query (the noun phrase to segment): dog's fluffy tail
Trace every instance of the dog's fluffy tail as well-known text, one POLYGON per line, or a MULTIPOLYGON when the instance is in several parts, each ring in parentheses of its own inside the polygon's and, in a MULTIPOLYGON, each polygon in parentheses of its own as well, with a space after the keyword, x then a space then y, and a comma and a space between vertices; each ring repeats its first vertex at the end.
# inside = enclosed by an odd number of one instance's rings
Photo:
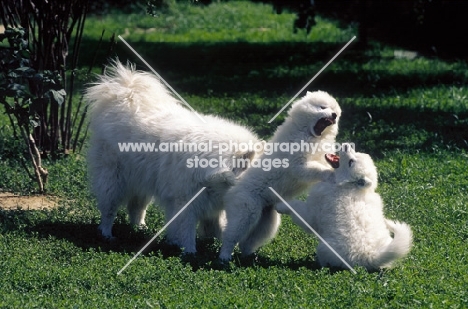
POLYGON ((86 90, 85 97, 89 104, 91 116, 91 120, 102 115, 107 112, 131 114, 137 114, 140 110, 143 114, 147 112, 153 113, 158 110, 174 104, 179 104, 177 100, 170 95, 167 89, 159 80, 156 76, 148 73, 135 70, 135 67, 129 64, 125 66, 116 59, 106 69, 104 74, 99 77, 99 80, 86 90))
POLYGON ((389 220, 385 219, 387 227, 394 235, 393 239, 389 245, 382 250, 380 252, 377 257, 373 260, 373 264, 378 268, 391 267, 393 262, 398 259, 402 258, 408 254, 412 246, 412 240, 413 238, 411 228, 405 223, 394 221, 389 220))

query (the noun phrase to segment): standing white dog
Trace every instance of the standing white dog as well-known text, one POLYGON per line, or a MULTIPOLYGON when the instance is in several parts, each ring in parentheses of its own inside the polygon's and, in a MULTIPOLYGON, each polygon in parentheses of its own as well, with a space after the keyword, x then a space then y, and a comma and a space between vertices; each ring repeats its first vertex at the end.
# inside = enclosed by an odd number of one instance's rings
POLYGON ((199 230, 206 236, 220 236, 222 227, 220 222, 223 212, 223 196, 243 171, 232 163, 232 158, 237 157, 253 159, 255 152, 249 149, 231 147, 220 154, 219 143, 230 143, 237 144, 258 142, 256 135, 246 128, 219 117, 204 115, 205 123, 170 95, 167 90, 156 77, 150 74, 136 71, 133 67, 127 67, 116 61, 100 79, 97 83, 87 89, 86 98, 90 105, 92 137, 88 158, 89 171, 91 175, 92 189, 97 198, 98 206, 101 213, 101 221, 99 228, 105 238, 112 238, 112 226, 120 205, 127 205, 130 223, 144 227, 147 204, 155 197, 165 211, 166 221, 170 220, 203 187, 207 188, 167 227, 167 241, 184 248, 187 253, 196 253, 196 229, 199 222, 199 230), (123 143, 133 143, 136 147, 122 147, 123 143), (211 144, 213 149, 205 149, 211 144))
MULTIPOLYGON (((384 218, 382 201, 380 195, 375 192, 377 185, 377 170, 369 155, 355 152, 350 144, 343 144, 343 149, 338 157, 333 155, 326 156, 330 164, 336 168, 335 184, 322 182, 313 186, 306 202, 292 201, 288 204, 351 266, 364 266, 368 271, 373 271, 391 266, 394 261, 405 256, 410 250, 412 243, 412 233, 410 227, 404 223, 394 222, 384 218), (389 233, 394 233, 393 239, 389 233)), ((342 262, 323 242, 319 242, 317 250, 317 258, 320 265, 346 268, 342 262)), ((309 229, 283 202, 276 205, 278 212, 290 214, 294 222, 310 233, 309 229)))
POLYGON ((326 144, 333 145, 338 131, 338 122, 341 115, 341 110, 335 99, 325 92, 319 91, 309 93, 301 99, 293 104, 284 123, 277 130, 268 144, 273 147, 280 146, 274 151, 270 152, 266 151, 259 157, 258 161, 270 160, 288 164, 266 171, 260 168, 250 167, 241 177, 238 183, 226 193, 225 200, 227 224, 223 237, 220 255, 220 260, 230 260, 234 247, 238 242, 243 255, 249 255, 275 235, 280 223, 280 217, 273 207, 279 200, 269 188, 270 186, 285 198, 292 198, 305 190, 314 182, 321 180, 330 180, 334 173, 325 160, 322 151, 326 144), (292 151, 293 147, 301 146, 300 150, 292 151), (312 147, 309 149, 304 148, 306 144, 312 147))

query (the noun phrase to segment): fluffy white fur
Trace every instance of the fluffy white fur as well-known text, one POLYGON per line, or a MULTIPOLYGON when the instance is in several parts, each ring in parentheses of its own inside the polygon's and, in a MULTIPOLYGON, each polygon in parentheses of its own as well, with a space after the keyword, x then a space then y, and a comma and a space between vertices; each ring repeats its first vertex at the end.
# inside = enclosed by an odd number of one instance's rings
MULTIPOLYGON (((270 186, 284 198, 292 198, 305 190, 314 182, 321 180, 329 180, 333 175, 333 171, 328 165, 320 151, 298 152, 293 153, 277 151, 270 154, 264 152, 258 160, 271 159, 286 159, 290 165, 286 168, 282 167, 266 171, 260 168, 250 167, 241 177, 238 183, 226 193, 225 200, 227 224, 223 237, 220 255, 220 260, 229 260, 237 242, 243 255, 251 254, 275 235, 280 223, 280 217, 273 207, 279 200, 269 188, 270 186)), ((269 143, 319 143, 320 148, 323 143, 334 143, 338 130, 338 122, 342 111, 335 99, 326 92, 318 91, 316 92, 308 92, 304 97, 293 104, 284 123, 278 127, 269 143)))
POLYGON ((203 236, 220 236, 224 194, 234 183, 236 179, 244 170, 231 165, 233 156, 251 158, 256 154, 251 151, 237 151, 233 148, 221 155, 227 166, 200 168, 187 168, 187 160, 195 157, 220 160, 218 150, 194 153, 190 152, 121 152, 118 146, 119 142, 172 143, 206 143, 211 141, 213 145, 226 142, 240 143, 257 142, 258 138, 248 129, 232 122, 215 116, 203 115, 207 123, 203 123, 196 115, 171 96, 167 90, 154 75, 137 71, 131 66, 125 66, 116 61, 96 83, 87 89, 86 98, 90 105, 92 137, 88 158, 92 189, 97 198, 98 206, 101 213, 101 221, 99 228, 105 238, 112 238, 112 227, 119 205, 127 205, 130 222, 135 225, 144 226, 147 205, 155 198, 164 209, 166 220, 170 220, 203 186, 207 188, 167 228, 167 241, 184 248, 185 252, 196 253, 196 229, 198 224, 203 236))
MULTIPOLYGON (((345 261, 352 266, 362 266, 371 271, 391 267, 394 261, 405 256, 410 250, 412 243, 412 233, 410 228, 407 224, 384 219, 383 205, 380 195, 375 192, 377 185, 377 170, 369 155, 355 152, 350 145, 345 144, 339 158, 339 166, 335 171, 336 184, 321 182, 312 187, 306 202, 292 201, 288 203, 345 261), (390 233, 394 234, 393 239, 390 233)), ((317 259, 321 266, 328 266, 346 268, 342 261, 320 240, 317 250, 317 259)), ((280 203, 275 206, 279 212, 290 214, 294 222, 311 234, 310 230, 284 203, 280 203)))

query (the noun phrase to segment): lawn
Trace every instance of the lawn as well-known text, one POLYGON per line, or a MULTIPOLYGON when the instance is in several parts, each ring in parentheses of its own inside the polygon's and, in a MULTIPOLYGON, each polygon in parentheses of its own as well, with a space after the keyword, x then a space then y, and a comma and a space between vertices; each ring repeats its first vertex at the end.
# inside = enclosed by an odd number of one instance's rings
MULTIPOLYGON (((26 205, 17 209, 0 210, 0 308, 393 308, 468 308, 468 191, 468 114, 467 63, 460 60, 443 60, 421 55, 412 60, 394 56, 399 47, 373 42, 363 50, 354 43, 309 86, 308 90, 326 90, 336 97, 343 110, 338 141, 355 142, 358 151, 372 154, 379 171, 379 191, 385 203, 386 217, 407 222, 414 231, 414 247, 407 258, 399 262, 395 268, 378 273, 369 273, 358 267, 356 273, 317 268, 314 256, 317 239, 298 228, 285 215, 277 238, 259 250, 257 260, 241 259, 237 254, 229 267, 222 268, 217 261, 220 240, 199 240, 197 256, 182 256, 179 250, 165 244, 163 238, 159 238, 121 274, 116 274, 164 224, 163 215, 157 207, 150 207, 148 214, 148 230, 143 232, 129 228, 125 211, 119 213, 114 230, 120 241, 116 246, 102 242, 95 237, 99 214, 88 186, 85 156, 86 150, 54 161, 44 160, 50 174, 47 193, 59 199, 58 207, 39 210, 28 210, 26 205)), ((264 138, 268 138, 284 118, 284 113, 269 125, 268 121, 357 32, 354 25, 347 27, 321 17, 310 35, 292 32, 293 14, 276 15, 268 5, 231 1, 206 7, 179 5, 153 18, 140 13, 125 14, 116 12, 102 16, 91 15, 88 19, 80 58, 84 64, 90 63, 102 30, 106 28, 105 41, 113 31, 124 38, 197 110, 231 118, 251 127, 264 138)), ((21 163, 21 144, 11 138, 12 132, 6 117, 0 116, 0 187, 2 191, 33 195, 35 187, 23 170, 21 163)), ((114 55, 123 61, 132 60, 141 69, 148 69, 118 40, 114 55)), ((105 61, 105 45, 98 55, 98 61, 105 61)))

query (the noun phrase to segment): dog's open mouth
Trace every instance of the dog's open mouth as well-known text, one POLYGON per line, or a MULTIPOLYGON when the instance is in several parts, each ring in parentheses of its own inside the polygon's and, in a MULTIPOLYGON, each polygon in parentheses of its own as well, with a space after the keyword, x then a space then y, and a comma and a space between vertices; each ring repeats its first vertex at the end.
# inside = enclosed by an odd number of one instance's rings
POLYGON ((339 156, 338 156, 334 154, 325 154, 325 158, 328 163, 335 169, 339 167, 340 162, 339 162, 340 160, 339 156))
POLYGON ((336 123, 336 120, 332 118, 324 118, 326 117, 319 119, 313 128, 315 133, 317 136, 321 136, 322 133, 327 127, 336 123))

